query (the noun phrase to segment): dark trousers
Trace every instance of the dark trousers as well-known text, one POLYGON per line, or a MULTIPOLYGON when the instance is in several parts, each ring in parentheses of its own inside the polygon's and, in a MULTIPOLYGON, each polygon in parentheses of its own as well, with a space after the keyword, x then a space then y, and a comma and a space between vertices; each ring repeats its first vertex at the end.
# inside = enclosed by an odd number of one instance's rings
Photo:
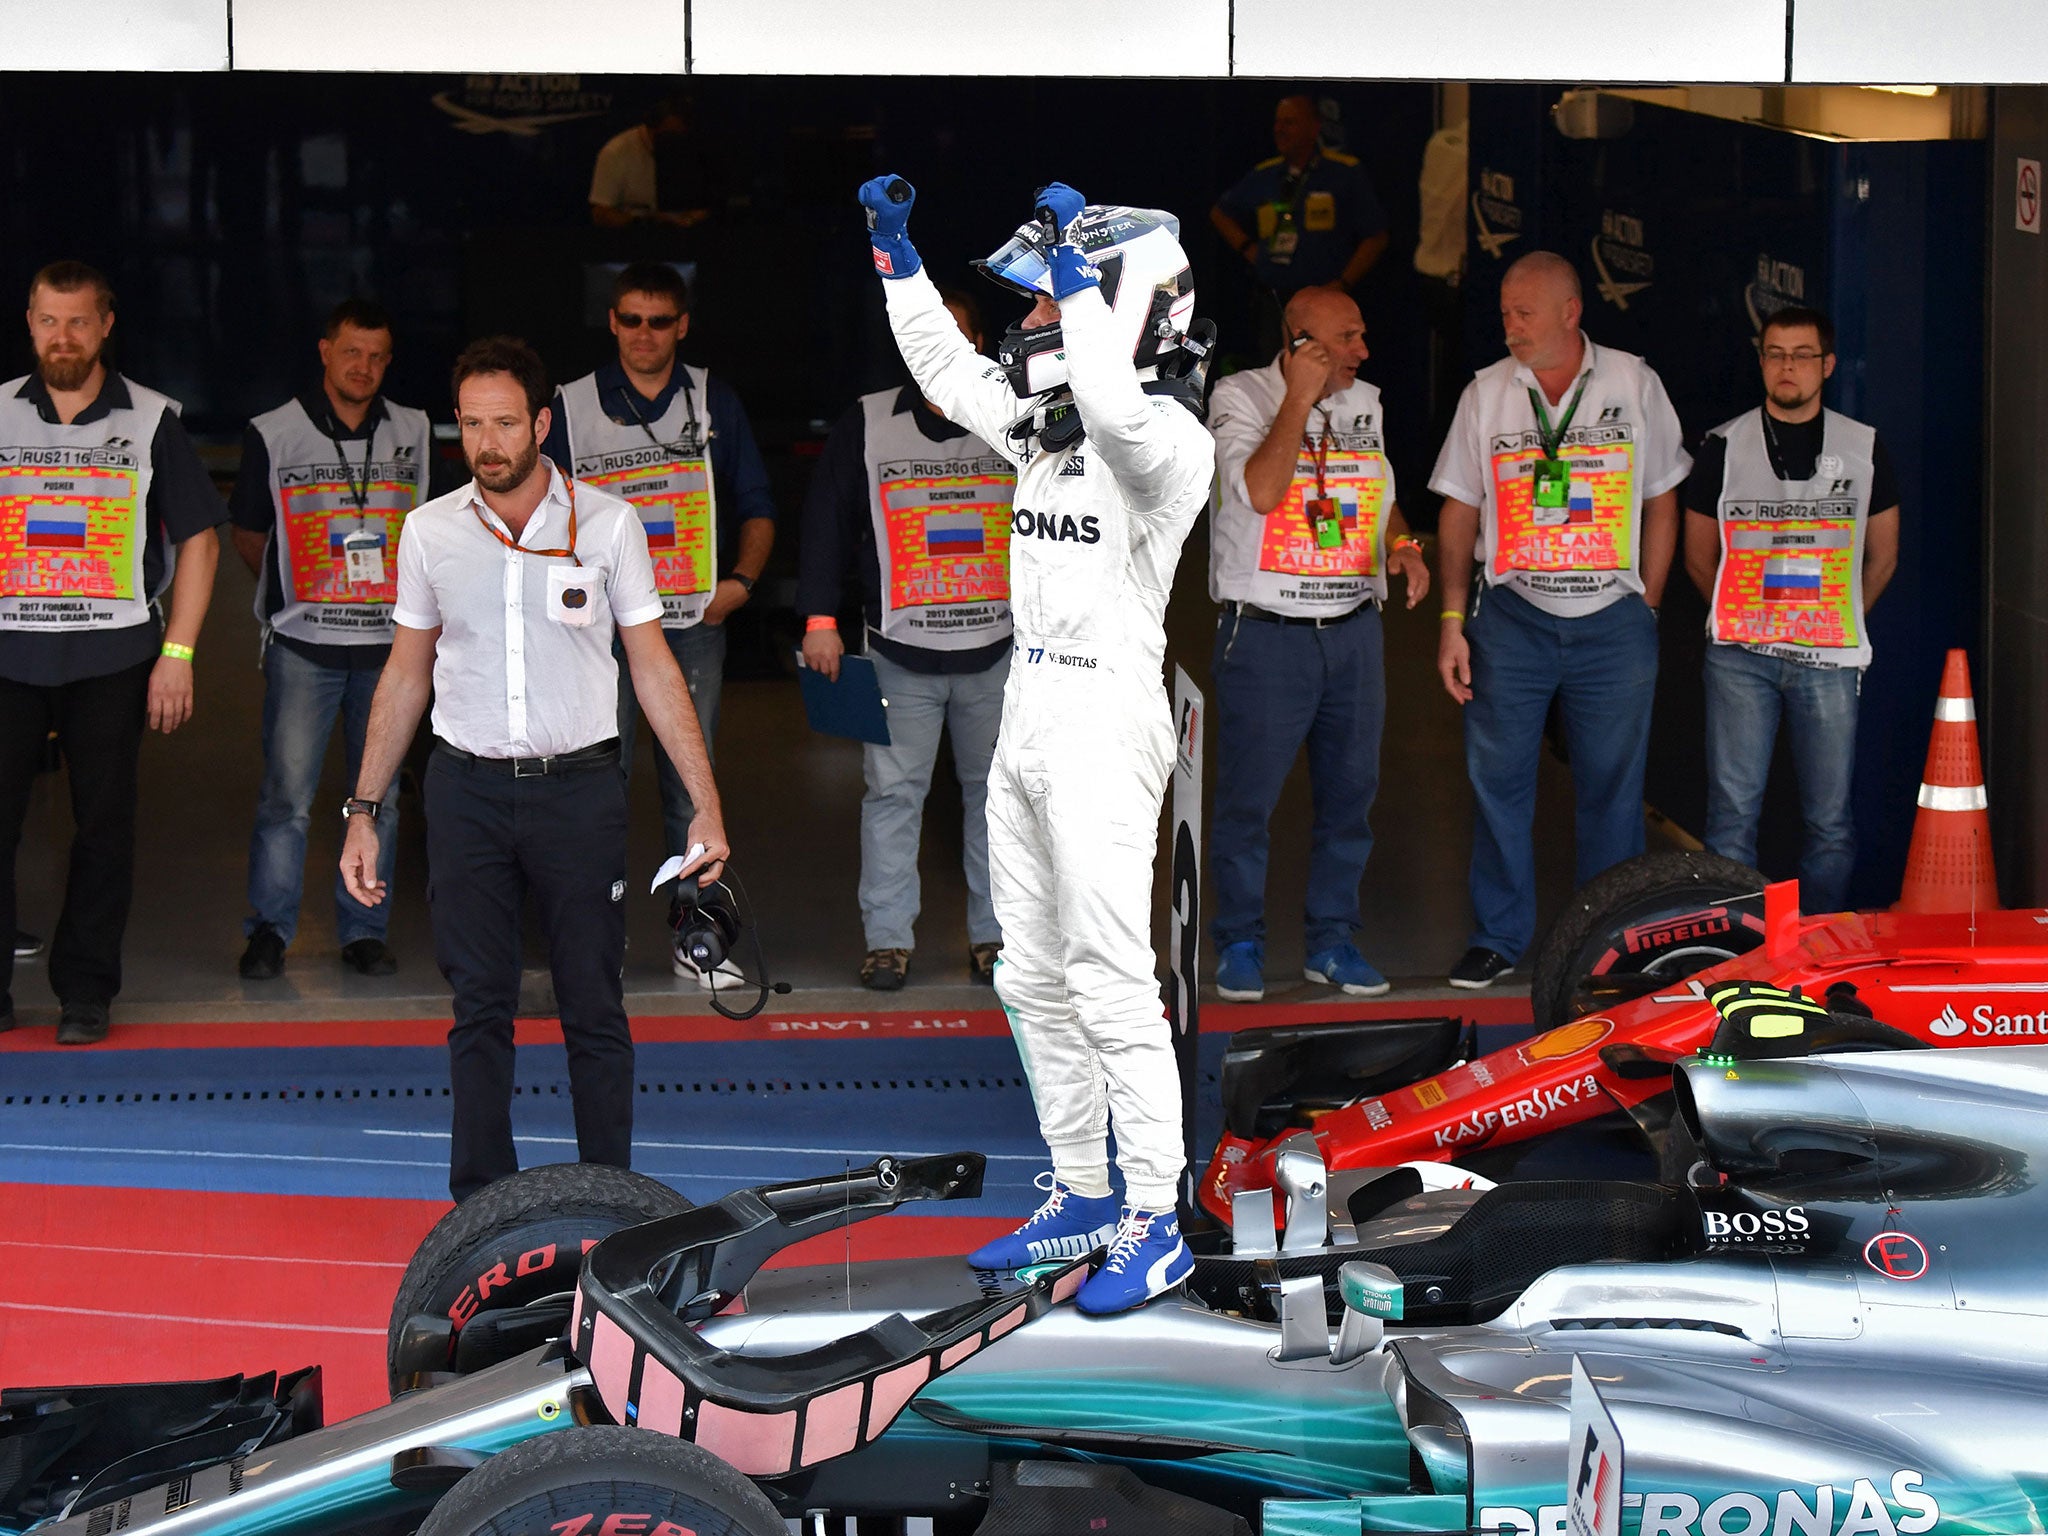
POLYGON ((1209 854, 1215 886, 1212 929, 1216 947, 1267 936, 1264 915, 1270 820, 1301 749, 1306 744, 1314 816, 1304 914, 1306 953, 1311 956, 1352 940, 1360 924, 1360 885, 1373 843, 1368 817, 1377 789, 1385 708, 1383 640, 1380 612, 1370 605, 1343 623, 1317 628, 1244 618, 1226 608, 1220 617, 1213 667, 1218 765, 1209 854))
MULTIPOLYGON (((75 827, 62 909, 50 946, 48 968, 51 985, 61 1002, 106 1005, 121 988, 121 949, 134 887, 137 769, 153 657, 123 671, 54 686, 36 686, 0 679, 0 934, 11 935, 17 927, 16 858, 35 779, 44 760, 49 732, 56 731, 67 768, 75 827)), ((0 1005, 11 1011, 12 944, 0 956, 0 1005)))
POLYGON ((513 1023, 521 982, 521 921, 524 896, 532 892, 544 928, 567 1055, 579 1159, 622 1167, 630 1166, 635 1056, 622 994, 627 813, 625 787, 613 758, 548 776, 513 778, 435 751, 424 782, 430 908, 437 963, 454 990, 454 1023, 449 1034, 452 1105, 451 1195, 459 1201, 519 1168, 510 1121, 515 1051, 513 1023))

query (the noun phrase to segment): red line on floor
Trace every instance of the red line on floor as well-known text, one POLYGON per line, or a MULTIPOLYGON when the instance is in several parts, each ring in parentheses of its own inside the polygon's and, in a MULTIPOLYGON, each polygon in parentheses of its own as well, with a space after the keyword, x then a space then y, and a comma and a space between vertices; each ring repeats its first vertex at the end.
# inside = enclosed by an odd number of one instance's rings
MULTIPOLYGON (((86 1047, 58 1047, 50 1031, 21 1027, 0 1037, 0 1055, 65 1050, 216 1049, 442 1045, 449 1024, 443 1019, 116 1024, 105 1043, 86 1047)), ((725 1042, 836 1039, 992 1038, 1010 1033, 1001 1009, 952 1010, 776 1013, 742 1022, 716 1015, 636 1015, 632 1021, 636 1040, 644 1043, 725 1042)), ((1325 1022, 1448 1016, 1483 1025, 1530 1023, 1530 1004, 1524 995, 1449 999, 1427 997, 1205 1005, 1200 1019, 1203 1033, 1227 1034, 1250 1028, 1325 1022)), ((560 1043, 560 1027, 556 1019, 520 1019, 515 1031, 520 1044, 560 1043)))

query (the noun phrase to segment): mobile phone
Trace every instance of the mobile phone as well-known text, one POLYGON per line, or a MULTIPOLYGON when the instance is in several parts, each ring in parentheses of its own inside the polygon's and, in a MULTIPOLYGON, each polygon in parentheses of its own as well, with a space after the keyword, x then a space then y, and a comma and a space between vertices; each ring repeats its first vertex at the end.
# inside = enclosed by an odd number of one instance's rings
POLYGON ((1312 339, 1310 335, 1304 331, 1293 336, 1288 345, 1288 350, 1290 354, 1298 350, 1312 339))

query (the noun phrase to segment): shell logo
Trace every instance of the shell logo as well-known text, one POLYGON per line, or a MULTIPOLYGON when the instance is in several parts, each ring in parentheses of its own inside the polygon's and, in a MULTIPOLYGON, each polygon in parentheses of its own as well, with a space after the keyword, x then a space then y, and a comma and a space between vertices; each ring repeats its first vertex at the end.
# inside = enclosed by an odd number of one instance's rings
POLYGON ((1614 1030, 1614 1023, 1603 1015, 1579 1020, 1544 1033, 1523 1044, 1517 1052, 1527 1064, 1568 1057, 1590 1049, 1606 1039, 1614 1030))

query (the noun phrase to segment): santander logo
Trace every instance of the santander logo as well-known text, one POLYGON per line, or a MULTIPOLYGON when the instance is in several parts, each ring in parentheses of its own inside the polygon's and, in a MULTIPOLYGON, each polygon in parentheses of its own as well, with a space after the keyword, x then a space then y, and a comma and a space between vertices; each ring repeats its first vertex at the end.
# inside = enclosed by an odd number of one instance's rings
POLYGON ((1968 1028, 1967 1022, 1955 1012, 1952 1004, 1947 1004, 1941 1014, 1931 1021, 1928 1026, 1930 1032, 1937 1037, 1951 1038, 1964 1034, 1968 1028))

